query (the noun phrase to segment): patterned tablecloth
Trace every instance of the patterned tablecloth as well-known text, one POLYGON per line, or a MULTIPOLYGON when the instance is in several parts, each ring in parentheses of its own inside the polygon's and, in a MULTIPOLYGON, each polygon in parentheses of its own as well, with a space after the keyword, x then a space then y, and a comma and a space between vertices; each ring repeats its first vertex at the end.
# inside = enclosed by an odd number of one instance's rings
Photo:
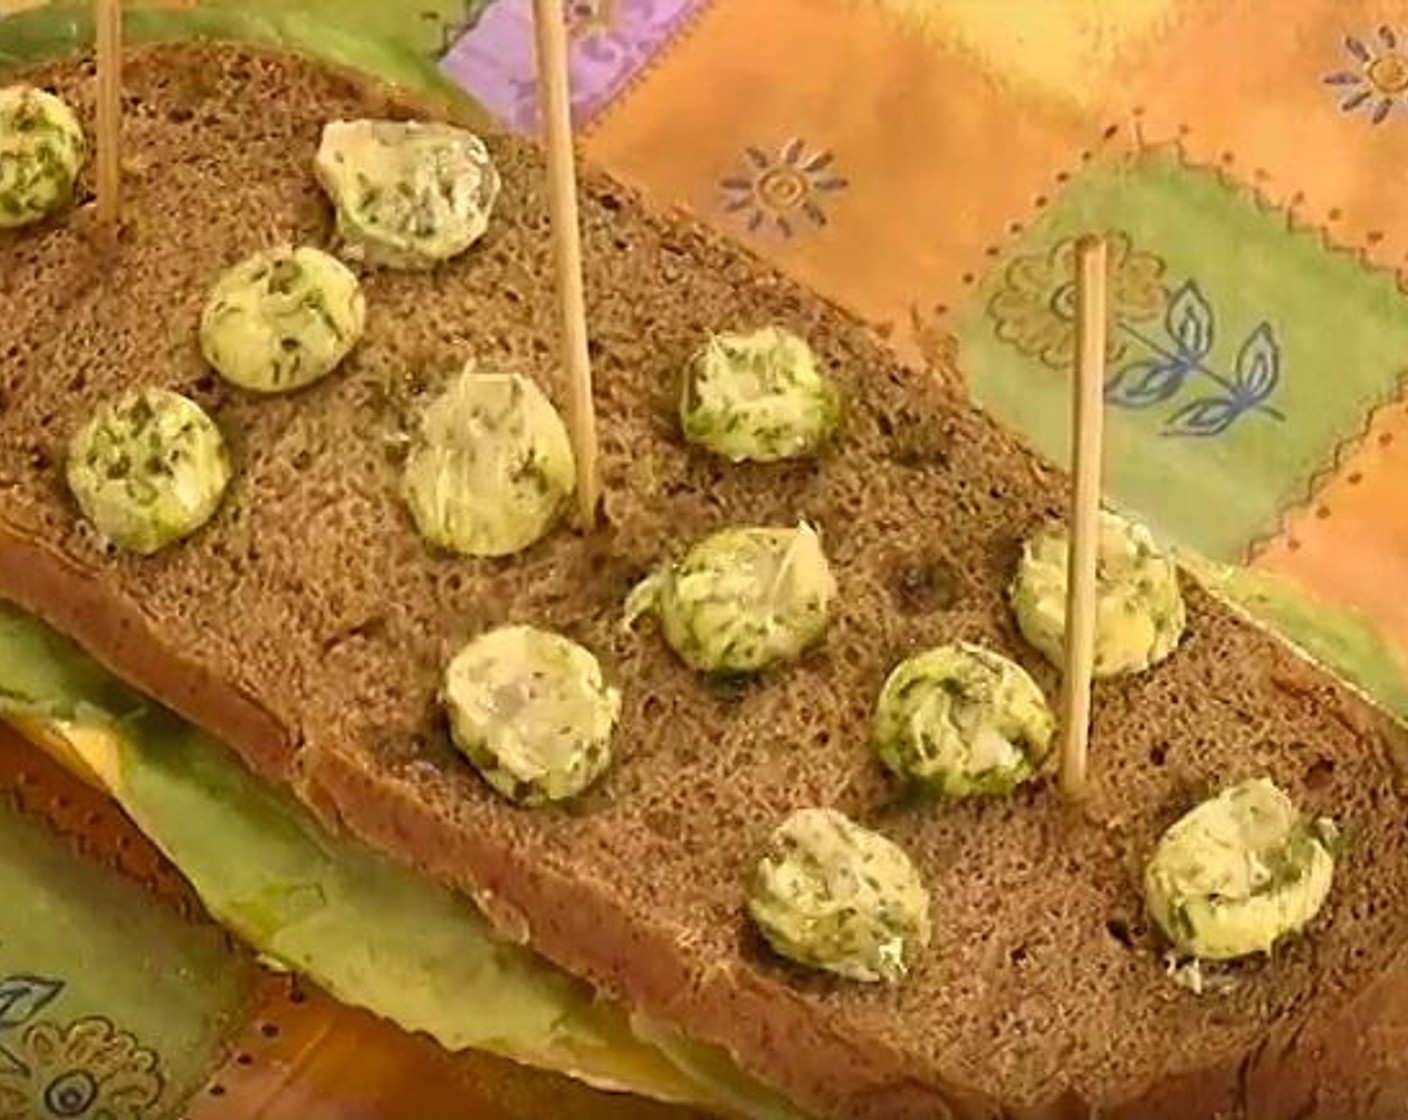
MULTIPOLYGON (((1112 252, 1107 493, 1177 543, 1226 594, 1404 717, 1408 717, 1408 493, 1397 483, 1408 452, 1407 194, 1395 186, 1408 160, 1408 4, 1377 0, 568 0, 575 112, 585 156, 669 205, 681 205, 875 326, 906 357, 960 376, 974 398, 1055 461, 1065 462, 1073 238, 1087 229, 1108 233, 1112 252)), ((207 1069, 230 1022, 255 1023, 274 1000, 287 1013, 288 986, 257 979, 242 955, 196 920, 156 916, 121 877, 80 865, 26 813, 0 810, 0 898, 45 897, 45 932, 14 907, 0 908, 0 1118, 70 1116, 84 1092, 124 1092, 113 1117, 157 1117, 207 1069), (110 919, 76 920, 77 906, 110 919)), ((290 44, 424 88, 458 87, 507 129, 536 129, 530 0, 269 0, 156 0, 131 8, 133 36, 203 33, 290 44)), ((395 1093, 445 1059, 314 999, 275 1079, 250 1081, 234 1057, 196 1109, 219 1109, 238 1084, 255 1085, 222 1115, 406 1116, 395 1093), (386 1069, 363 1068, 363 1094, 317 1111, 288 1070, 317 1068, 320 1053, 345 1080, 365 1039, 378 1031, 386 1069)), ((90 31, 83 6, 0 0, 0 68, 84 43, 90 31)), ((437 1075, 464 1088, 457 1115, 529 1116, 540 1097, 488 1064, 437 1075)))
MULTIPOLYGON (((1408 7, 1364 0, 607 0, 572 2, 574 102, 585 155, 665 202, 687 208, 874 325, 903 354, 959 373, 974 398, 1059 463, 1067 459, 1067 375, 1073 349, 1071 240, 1086 229, 1109 234, 1112 257, 1107 495, 1204 560, 1225 590, 1401 715, 1408 715, 1403 659, 1408 647, 1408 500, 1395 496, 1395 461, 1408 437, 1408 310, 1399 269, 1408 259, 1408 203, 1387 186, 1408 153, 1408 7)), ((454 41, 441 68, 509 129, 535 129, 530 0, 496 0, 454 41)))

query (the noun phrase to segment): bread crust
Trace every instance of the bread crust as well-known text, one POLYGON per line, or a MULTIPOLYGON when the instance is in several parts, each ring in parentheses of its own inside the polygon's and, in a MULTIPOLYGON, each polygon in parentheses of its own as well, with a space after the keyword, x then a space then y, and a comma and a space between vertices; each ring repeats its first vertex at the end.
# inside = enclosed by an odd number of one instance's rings
POLYGON ((137 603, 107 593, 100 573, 83 570, 74 560, 62 556, 3 520, 0 514, 0 594, 79 644, 100 664, 134 688, 227 743, 236 745, 243 760, 268 780, 287 781, 296 749, 290 733, 253 695, 219 679, 200 662, 164 647, 137 603))

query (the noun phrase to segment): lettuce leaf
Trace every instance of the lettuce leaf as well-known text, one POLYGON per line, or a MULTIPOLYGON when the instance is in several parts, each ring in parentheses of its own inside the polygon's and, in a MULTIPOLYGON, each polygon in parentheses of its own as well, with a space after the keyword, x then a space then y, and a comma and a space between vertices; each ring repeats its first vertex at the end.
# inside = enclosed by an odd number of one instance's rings
POLYGON ((311 978, 338 998, 430 1035, 448 1049, 479 1049, 573 1074, 604 1087, 626 1087, 665 1099, 709 1103, 671 1064, 634 1038, 622 1012, 598 1002, 590 989, 523 948, 499 939, 473 904, 353 842, 327 834, 290 796, 259 781, 228 750, 121 686, 66 641, 6 604, 0 604, 0 711, 65 739, 136 823, 192 883, 211 915, 264 955, 311 978))
POLYGON ((343 1002, 370 1010, 411 1031, 425 1032, 449 1050, 477 1049, 568 1074, 591 1084, 719 1110, 754 1120, 796 1120, 800 1116, 738 1069, 721 1050, 696 1045, 596 998, 591 989, 522 947, 499 938, 472 903, 349 839, 329 835, 290 795, 256 778, 226 748, 119 684, 66 639, 0 601, 0 713, 47 740, 61 740, 91 780, 102 785, 193 885, 211 915, 276 965, 304 974, 343 1002))
POLYGON ((749 1120, 806 1120, 805 1115, 797 1110, 786 1098, 764 1087, 740 1070, 736 1063, 722 1049, 688 1039, 660 1023, 638 1013, 630 1017, 631 1027, 637 1038, 663 1052, 677 1068, 708 1089, 721 1104, 749 1120))

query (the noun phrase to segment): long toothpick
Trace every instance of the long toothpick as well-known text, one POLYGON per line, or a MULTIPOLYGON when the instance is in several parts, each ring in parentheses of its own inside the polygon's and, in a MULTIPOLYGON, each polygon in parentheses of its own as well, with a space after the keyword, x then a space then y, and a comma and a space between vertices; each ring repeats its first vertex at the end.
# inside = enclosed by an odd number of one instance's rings
POLYGON ((97 161, 97 211, 102 239, 110 249, 117 241, 120 216, 121 104, 121 83, 122 27, 121 0, 95 0, 97 75, 96 149, 97 161))
POLYGON ((1076 244, 1077 367, 1073 384, 1072 432, 1074 487, 1070 522, 1065 655, 1060 756, 1060 783, 1063 793, 1075 800, 1085 793, 1096 622, 1097 571, 1103 442, 1103 390, 1105 374, 1106 321, 1106 247, 1102 238, 1084 237, 1076 244))
POLYGON ((583 287, 582 264, 570 104, 567 33, 561 0, 535 0, 534 11, 541 110, 546 120, 551 215, 562 333, 563 362, 568 378, 569 423, 576 460, 579 523, 584 530, 594 527, 599 497, 598 450, 583 287))

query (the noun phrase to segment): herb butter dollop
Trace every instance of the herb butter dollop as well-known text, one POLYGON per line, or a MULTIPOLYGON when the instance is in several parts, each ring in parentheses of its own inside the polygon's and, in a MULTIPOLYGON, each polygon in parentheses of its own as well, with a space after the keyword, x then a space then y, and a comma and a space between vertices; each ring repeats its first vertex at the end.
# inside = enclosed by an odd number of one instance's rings
POLYGON ((1276 941, 1307 926, 1323 906, 1332 885, 1338 834, 1329 819, 1307 820, 1284 792, 1267 778, 1255 778, 1236 784, 1196 807, 1165 831, 1146 867, 1144 881, 1146 904, 1152 918, 1177 951, 1199 960, 1222 961, 1271 951, 1276 941))
POLYGON ((467 131, 444 123, 358 120, 329 122, 324 128, 315 163, 315 175, 336 208, 337 229, 347 256, 374 265, 407 269, 426 269, 461 254, 484 234, 502 182, 482 139, 467 131))
MULTIPOLYGON (((1158 547, 1147 529, 1108 511, 1102 511, 1099 522, 1094 676, 1107 677, 1146 669, 1168 657, 1179 643, 1187 620, 1174 559, 1158 547)), ((1054 665, 1063 665, 1066 628, 1067 562, 1070 535, 1062 526, 1048 526, 1027 541, 1009 595, 1022 635, 1054 665)))
POLYGON ((669 646, 691 667, 705 673, 748 674, 795 658, 824 638, 836 585, 816 531, 804 523, 794 529, 731 528, 702 539, 677 559, 666 563, 633 590, 626 603, 626 625, 645 613, 655 613, 669 646))
POLYGON ((288 392, 304 387, 330 374, 356 345, 365 328, 366 304, 356 276, 340 261, 316 247, 280 248, 258 252, 225 271, 215 282, 200 320, 200 343, 205 358, 223 378, 245 389, 262 393, 288 392))
POLYGON ((933 794, 951 797, 1006 794, 1035 773, 1048 754, 1056 720, 1039 688, 1021 667, 998 654, 972 644, 962 643, 934 648, 903 661, 887 678, 876 708, 874 739, 879 758, 897 777, 933 794))
POLYGON ((418 532, 431 544, 462 555, 486 557, 510 555, 536 542, 551 528, 575 487, 575 460, 566 426, 558 412, 534 381, 515 373, 478 372, 467 366, 425 409, 411 440, 403 478, 404 495, 418 532))
POLYGON ((129 392, 99 408, 72 437, 67 454, 66 481, 81 511, 102 537, 126 550, 147 555, 191 534, 213 516, 231 479, 231 469, 226 446, 217 426, 198 404, 175 392, 148 388, 129 392))
POLYGON ((0 89, 0 228, 17 228, 39 221, 70 201, 88 149, 82 129, 70 107, 59 97, 31 86, 17 85, 0 89))
POLYGON ((862 982, 897 982, 907 973, 917 952, 931 941, 930 899, 916 868, 901 847, 832 809, 808 808, 793 813, 774 831, 753 873, 749 887, 748 912, 774 951, 798 963, 862 982))
POLYGON ((611 763, 610 739, 622 705, 618 691, 605 685, 598 661, 587 649, 561 635, 522 624, 495 629, 469 642, 449 663, 442 690, 454 742, 495 790, 520 804, 533 805, 575 797, 597 779, 611 763))
POLYGON ((752 333, 725 332, 714 336, 692 357, 685 371, 679 409, 682 431, 688 440, 734 462, 749 460, 766 462, 812 455, 833 437, 841 420, 840 396, 805 341, 780 327, 767 327, 752 333))

